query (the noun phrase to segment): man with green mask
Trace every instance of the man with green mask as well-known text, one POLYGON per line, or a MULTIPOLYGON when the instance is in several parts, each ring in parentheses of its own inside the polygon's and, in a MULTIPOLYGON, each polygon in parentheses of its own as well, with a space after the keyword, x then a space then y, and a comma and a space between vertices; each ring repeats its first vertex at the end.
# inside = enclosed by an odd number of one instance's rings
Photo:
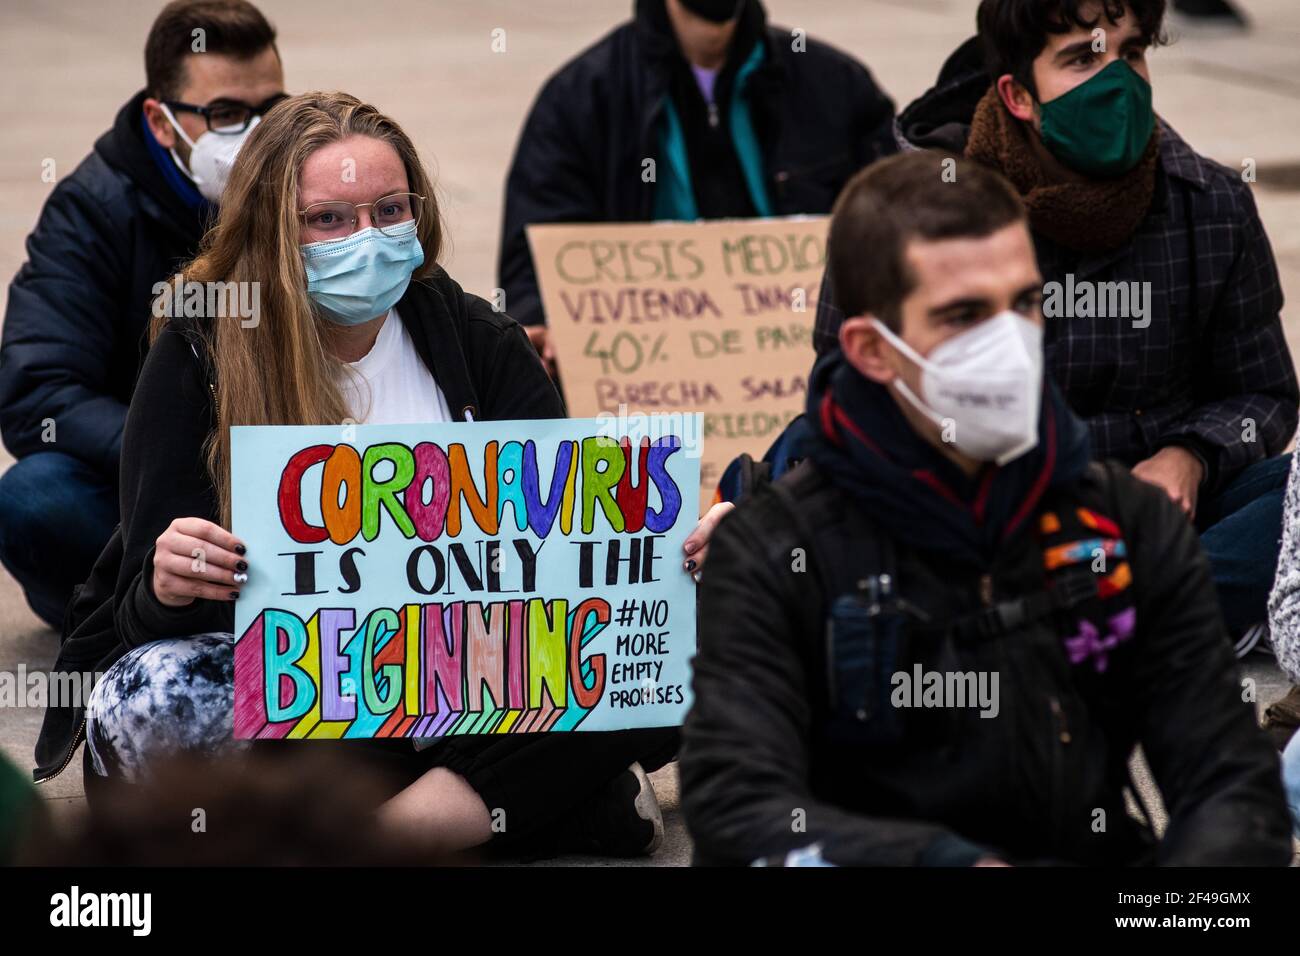
POLYGON ((1150 82, 1124 59, 1116 59, 1077 86, 1040 105, 1037 132, 1046 149, 1069 168, 1087 176, 1105 178, 1121 176, 1138 164, 1150 140, 1155 124, 1150 82))
MULTIPOLYGON (((934 87, 900 114, 895 130, 903 148, 945 148, 996 169, 1012 182, 1027 207, 1045 292, 1044 361, 1072 407, 1088 423, 1095 457, 1122 460, 1136 476, 1163 489, 1194 524, 1209 558, 1225 621, 1243 654, 1260 633, 1276 562, 1289 455, 1281 455, 1295 433, 1300 390, 1280 322, 1282 292, 1271 248, 1242 172, 1201 156, 1153 111, 1148 51, 1163 42, 1164 0, 983 0, 977 14, 979 34, 948 58, 934 87)), ((841 317, 825 283, 814 338, 819 351, 833 348, 841 317)), ((793 439, 783 437, 775 462, 798 456, 793 439)))

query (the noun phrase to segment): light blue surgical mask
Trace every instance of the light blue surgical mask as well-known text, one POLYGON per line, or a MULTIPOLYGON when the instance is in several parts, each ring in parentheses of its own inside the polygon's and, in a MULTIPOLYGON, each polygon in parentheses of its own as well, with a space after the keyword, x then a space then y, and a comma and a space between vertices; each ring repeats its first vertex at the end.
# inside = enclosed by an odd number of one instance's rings
POLYGON ((413 273, 424 261, 424 254, 416 233, 416 224, 414 220, 382 231, 372 227, 361 230, 344 239, 311 243, 299 246, 308 280, 307 291, 327 319, 341 325, 356 325, 386 314, 404 294, 413 273))

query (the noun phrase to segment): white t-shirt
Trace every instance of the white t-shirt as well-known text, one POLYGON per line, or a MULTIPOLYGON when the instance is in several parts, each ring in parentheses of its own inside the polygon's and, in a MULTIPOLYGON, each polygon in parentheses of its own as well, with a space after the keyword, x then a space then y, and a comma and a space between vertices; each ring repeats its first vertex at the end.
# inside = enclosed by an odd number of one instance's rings
POLYGON ((416 350, 409 333, 393 308, 381 327, 372 349, 357 362, 347 363, 340 387, 353 419, 360 423, 385 424, 425 423, 451 421, 452 416, 444 395, 416 350))

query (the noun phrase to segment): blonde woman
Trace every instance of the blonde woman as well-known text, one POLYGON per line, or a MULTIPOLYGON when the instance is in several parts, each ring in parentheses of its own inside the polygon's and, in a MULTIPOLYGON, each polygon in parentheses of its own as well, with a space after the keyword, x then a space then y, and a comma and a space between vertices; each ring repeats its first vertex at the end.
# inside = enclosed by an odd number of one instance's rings
MULTIPOLYGON (((160 756, 177 751, 219 752, 232 746, 233 612, 242 584, 269 557, 250 553, 230 531, 229 428, 249 424, 391 423, 563 417, 563 405, 521 328, 451 280, 437 265, 443 236, 433 185, 405 132, 374 108, 342 93, 312 93, 290 98, 270 111, 248 140, 233 170, 215 227, 181 277, 188 282, 256 283, 259 293, 256 323, 236 318, 158 319, 126 423, 123 446, 121 559, 112 606, 119 657, 97 685, 87 707, 85 733, 95 775, 141 779, 160 756), (207 565, 197 570, 191 554, 203 548, 207 565)), ((671 757, 676 735, 665 730, 622 733, 450 739, 418 754, 409 740, 347 742, 392 772, 402 788, 381 810, 381 819, 420 837, 441 852, 488 843, 529 847, 528 852, 586 851, 627 855, 652 852, 661 838, 662 818, 638 760, 659 765, 671 757), (493 833, 497 810, 509 821, 505 833, 493 833)))

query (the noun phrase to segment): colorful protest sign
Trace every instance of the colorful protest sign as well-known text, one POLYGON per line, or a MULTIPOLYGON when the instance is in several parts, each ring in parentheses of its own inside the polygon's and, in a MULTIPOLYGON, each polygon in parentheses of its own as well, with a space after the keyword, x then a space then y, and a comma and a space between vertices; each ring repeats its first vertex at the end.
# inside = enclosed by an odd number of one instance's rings
POLYGON ((600 225, 535 225, 527 233, 569 409, 576 415, 702 411, 701 501, 707 506, 725 465, 744 451, 760 457, 789 422, 804 410, 808 375, 814 359, 811 336, 825 259, 826 217, 600 225))
POLYGON ((605 730, 679 725, 689 705, 689 661, 695 646, 695 585, 681 567, 683 541, 696 524, 699 452, 681 437, 699 425, 668 416, 640 420, 622 432, 610 421, 566 420, 400 425, 237 427, 232 429, 232 530, 246 545, 251 575, 236 604, 235 733, 236 738, 442 737, 449 735, 605 730))

